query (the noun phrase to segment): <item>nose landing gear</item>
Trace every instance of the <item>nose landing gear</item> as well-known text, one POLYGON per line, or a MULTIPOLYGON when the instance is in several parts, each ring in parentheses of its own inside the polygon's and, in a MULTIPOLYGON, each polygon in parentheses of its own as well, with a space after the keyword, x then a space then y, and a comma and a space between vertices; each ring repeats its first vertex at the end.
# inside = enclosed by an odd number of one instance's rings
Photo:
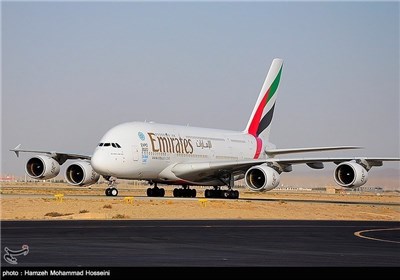
POLYGON ((118 194, 118 189, 116 187, 117 183, 116 182, 116 178, 111 176, 106 176, 108 177, 104 177, 108 182, 108 186, 106 190, 105 191, 106 196, 117 196, 118 194))

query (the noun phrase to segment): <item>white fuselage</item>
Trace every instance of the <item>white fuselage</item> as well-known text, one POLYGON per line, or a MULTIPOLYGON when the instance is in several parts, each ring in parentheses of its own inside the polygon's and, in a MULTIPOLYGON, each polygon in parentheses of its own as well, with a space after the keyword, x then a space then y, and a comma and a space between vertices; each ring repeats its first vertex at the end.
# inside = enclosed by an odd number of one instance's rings
POLYGON ((268 143, 264 143, 252 135, 242 132, 193 127, 141 122, 131 122, 118 125, 109 130, 101 139, 92 156, 91 163, 96 172, 102 175, 126 179, 147 180, 157 182, 163 182, 171 184, 214 184, 210 181, 198 182, 182 182, 167 170, 176 163, 230 161, 251 159, 265 157, 263 151, 268 143))

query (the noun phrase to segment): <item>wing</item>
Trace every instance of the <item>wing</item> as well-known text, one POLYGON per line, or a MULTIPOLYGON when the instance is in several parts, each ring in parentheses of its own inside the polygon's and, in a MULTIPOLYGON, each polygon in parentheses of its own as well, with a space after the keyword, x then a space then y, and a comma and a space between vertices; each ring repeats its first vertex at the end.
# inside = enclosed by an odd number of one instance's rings
POLYGON ((15 152, 16 156, 19 157, 19 153, 22 152, 35 153, 44 154, 48 154, 58 162, 62 165, 66 160, 71 159, 83 159, 90 160, 91 156, 77 154, 69 153, 63 153, 52 151, 48 151, 30 150, 26 150, 20 149, 21 145, 20 143, 18 146, 13 149, 9 150, 15 152))
POLYGON ((297 153, 309 152, 326 151, 340 150, 355 149, 360 149, 363 147, 355 146, 332 146, 330 147, 318 147, 300 148, 280 149, 270 149, 265 151, 268 156, 271 157, 282 154, 297 153))
POLYGON ((384 161, 400 161, 400 158, 390 158, 368 157, 343 157, 339 158, 305 158, 283 159, 270 159, 265 161, 268 162, 274 163, 280 167, 285 171, 285 168, 297 164, 305 164, 312 168, 317 169, 324 169, 324 164, 322 163, 328 162, 332 162, 336 164, 339 164, 343 162, 353 161, 364 164, 368 170, 373 166, 382 166, 384 161))
POLYGON ((171 168, 171 172, 177 177, 183 180, 200 182, 205 179, 219 178, 227 174, 243 174, 251 167, 262 164, 267 164, 271 167, 273 167, 281 172, 290 172, 292 169, 292 165, 305 164, 314 169, 320 169, 324 168, 324 163, 331 162, 338 164, 349 161, 353 161, 361 163, 369 169, 373 166, 382 166, 384 161, 400 161, 400 158, 386 158, 364 157, 342 157, 340 158, 304 158, 282 159, 272 159, 250 160, 228 161, 213 162, 193 163, 178 163, 171 168))

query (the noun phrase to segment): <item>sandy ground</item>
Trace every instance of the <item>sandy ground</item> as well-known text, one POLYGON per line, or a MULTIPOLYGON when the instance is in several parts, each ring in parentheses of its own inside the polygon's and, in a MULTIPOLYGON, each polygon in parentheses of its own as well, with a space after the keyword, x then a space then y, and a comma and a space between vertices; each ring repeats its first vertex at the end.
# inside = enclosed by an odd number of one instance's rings
POLYGON ((167 198, 145 198, 145 186, 119 185, 120 195, 117 197, 105 197, 103 193, 105 186, 100 184, 89 188, 72 187, 60 184, 50 184, 46 183, 31 185, 17 184, 5 185, 1 186, 1 220, 92 219, 290 219, 313 220, 367 220, 400 221, 400 193, 364 194, 331 194, 311 192, 296 193, 276 192, 257 193, 241 190, 241 200, 204 199, 204 189, 198 188, 198 197, 193 199, 169 198, 173 188, 169 187, 165 191, 167 198), (55 194, 63 194, 62 201, 56 198, 55 194), (356 202, 349 205, 345 202, 356 202), (372 204, 361 204, 367 202, 372 204), (329 203, 334 201, 338 203, 329 203))

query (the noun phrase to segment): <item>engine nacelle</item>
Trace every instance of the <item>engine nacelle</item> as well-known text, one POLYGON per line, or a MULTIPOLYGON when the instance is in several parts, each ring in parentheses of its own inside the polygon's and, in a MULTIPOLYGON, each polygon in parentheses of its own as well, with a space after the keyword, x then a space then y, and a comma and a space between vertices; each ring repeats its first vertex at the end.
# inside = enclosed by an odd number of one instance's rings
POLYGON ((363 185, 367 182, 368 178, 368 171, 361 165, 354 162, 344 162, 339 164, 336 168, 334 172, 334 178, 337 184, 343 187, 351 188, 355 188, 363 185))
POLYGON ((257 191, 267 191, 271 190, 275 188, 279 185, 280 181, 280 176, 278 172, 272 168, 264 164, 260 165, 254 166, 247 171, 245 175, 245 180, 246 186, 252 190, 257 191))
POLYGON ((27 162, 25 169, 26 169, 26 173, 32 178, 37 179, 44 179, 42 180, 50 179, 55 177, 59 174, 60 170, 60 165, 54 158, 44 155, 37 155, 37 156, 30 158, 27 162))
POLYGON ((85 161, 80 161, 72 164, 68 166, 66 170, 65 177, 68 183, 72 185, 79 186, 86 186, 91 185, 95 183, 99 180, 100 176, 98 173, 96 173, 90 163, 91 162, 85 161))

